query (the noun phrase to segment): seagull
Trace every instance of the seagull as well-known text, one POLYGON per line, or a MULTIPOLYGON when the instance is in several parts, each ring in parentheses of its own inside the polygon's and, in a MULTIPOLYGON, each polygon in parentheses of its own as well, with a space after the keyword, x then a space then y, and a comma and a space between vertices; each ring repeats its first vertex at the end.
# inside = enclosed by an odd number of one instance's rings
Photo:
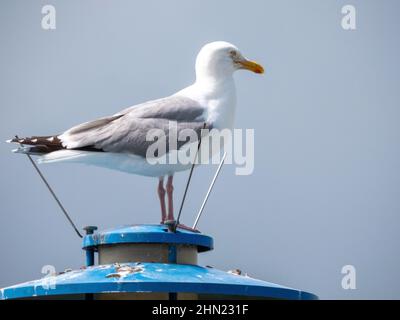
MULTIPOLYGON (((146 153, 152 142, 146 140, 146 135, 153 129, 161 130, 168 139, 170 134, 169 127, 171 121, 176 127, 179 132, 186 129, 194 130, 197 134, 201 134, 201 129, 233 129, 236 105, 236 89, 233 75, 236 70, 248 70, 258 74, 265 73, 261 65, 246 58, 235 45, 224 41, 215 41, 203 46, 197 56, 195 65, 196 79, 193 84, 167 97, 138 104, 123 110, 111 116, 104 117, 77 125, 60 134, 48 136, 34 136, 27 138, 16 138, 6 141, 21 144, 14 152, 40 156, 38 163, 66 162, 88 164, 140 175, 158 178, 158 184, 157 191, 161 209, 161 224, 168 224, 175 222, 173 202, 173 178, 175 172, 186 170, 190 168, 190 164, 151 164, 146 158, 146 153), (167 194, 168 208, 165 200, 167 194)), ((166 150, 166 155, 181 149, 189 143, 182 142, 174 148, 166 150)))

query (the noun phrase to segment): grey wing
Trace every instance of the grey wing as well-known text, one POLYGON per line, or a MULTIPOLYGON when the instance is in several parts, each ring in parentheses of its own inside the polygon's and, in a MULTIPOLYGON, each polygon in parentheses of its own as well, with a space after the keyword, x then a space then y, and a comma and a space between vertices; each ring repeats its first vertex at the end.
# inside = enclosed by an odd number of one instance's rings
POLYGON ((181 96, 171 96, 164 98, 151 101, 128 108, 114 115, 115 116, 128 115, 140 118, 152 118, 172 120, 191 122, 201 118, 205 110, 199 103, 189 98, 181 96))
MULTIPOLYGON (((76 149, 89 147, 108 152, 131 153, 145 157, 148 148, 154 141, 147 141, 146 137, 150 130, 155 130, 163 132, 166 139, 167 145, 166 151, 168 151, 169 141, 173 136, 169 129, 171 124, 176 126, 178 134, 186 129, 191 129, 195 131, 198 138, 205 122, 204 113, 205 109, 195 101, 185 97, 172 96, 170 97, 149 102, 126 109, 111 117, 103 118, 76 126, 67 131, 59 137, 66 148, 71 149, 76 149)), ((186 141, 178 142, 177 147, 180 148, 186 141)))

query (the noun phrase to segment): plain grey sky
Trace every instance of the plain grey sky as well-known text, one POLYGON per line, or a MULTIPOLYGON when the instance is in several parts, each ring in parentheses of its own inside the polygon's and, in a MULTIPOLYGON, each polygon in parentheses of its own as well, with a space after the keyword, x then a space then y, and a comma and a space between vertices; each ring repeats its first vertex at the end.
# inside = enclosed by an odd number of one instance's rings
MULTIPOLYGON (((216 250, 201 256, 201 262, 226 270, 239 267, 253 277, 313 292, 323 298, 400 298, 399 218, 400 200, 400 125, 399 59, 400 53, 400 3, 395 0, 334 0, 216 1, 212 0, 186 1, 63 1, 57 0, 35 1, 9 0, 0 2, 0 138, 5 140, 15 135, 42 135, 58 133, 78 123, 114 113, 130 105, 171 94, 194 81, 194 58, 203 44, 217 39, 235 43, 245 55, 262 63, 267 71, 263 77, 244 72, 237 73, 238 105, 235 128, 255 128, 255 170, 252 176, 235 176, 233 166, 224 167, 199 226, 202 231, 214 237, 216 250), (341 7, 351 3, 357 8, 357 31, 344 31, 341 27, 341 7), (57 30, 47 32, 41 28, 41 7, 46 4, 53 4, 57 11, 57 30), (357 290, 344 291, 341 287, 341 268, 349 263, 357 269, 357 290)), ((41 267, 50 263, 60 271, 68 267, 77 268, 85 263, 81 244, 25 157, 11 153, 12 146, 0 143, 0 255, 0 287, 42 277, 41 267)), ((60 164, 41 167, 79 227, 96 224, 101 229, 132 223, 155 223, 159 221, 159 206, 156 194, 156 180, 92 167, 60 164)), ((183 222, 191 224, 216 168, 208 166, 196 169, 183 215, 183 222)), ((180 202, 188 172, 176 175, 175 202, 180 202)))

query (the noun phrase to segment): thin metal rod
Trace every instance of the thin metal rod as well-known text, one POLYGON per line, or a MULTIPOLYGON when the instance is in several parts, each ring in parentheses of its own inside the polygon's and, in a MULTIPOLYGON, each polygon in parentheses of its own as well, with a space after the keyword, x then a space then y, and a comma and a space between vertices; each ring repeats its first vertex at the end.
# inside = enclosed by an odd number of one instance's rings
MULTIPOLYGON (((176 230, 177 225, 178 226, 180 219, 183 207, 186 197, 188 189, 192 176, 195 165, 197 159, 198 153, 200 149, 202 138, 202 131, 200 131, 200 136, 197 149, 196 152, 193 163, 191 167, 190 173, 188 179, 185 189, 179 212, 174 228, 175 232, 176 230)), ((206 127, 206 123, 204 123, 203 127, 203 131, 206 127)))
POLYGON ((225 152, 221 161, 215 174, 210 186, 208 190, 205 198, 203 202, 196 218, 195 222, 193 226, 193 229, 195 229, 197 225, 202 214, 204 208, 208 200, 209 196, 218 177, 225 160, 227 153, 225 152))
MULTIPOLYGON (((26 154, 31 163, 42 180, 57 203, 60 208, 72 226, 79 237, 81 238, 83 237, 72 220, 68 214, 66 210, 60 201, 51 187, 42 173, 32 158, 29 154, 26 154)), ((19 139, 17 135, 16 137, 18 139, 19 139)))

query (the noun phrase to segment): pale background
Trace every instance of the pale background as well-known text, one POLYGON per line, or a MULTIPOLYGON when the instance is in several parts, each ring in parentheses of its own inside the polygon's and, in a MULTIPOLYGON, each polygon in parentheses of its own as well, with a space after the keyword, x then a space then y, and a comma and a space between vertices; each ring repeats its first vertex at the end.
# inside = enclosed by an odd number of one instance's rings
MULTIPOLYGON (((400 74, 399 1, 323 1, 314 0, 270 1, 59 1, 4 1, 0 2, 0 139, 5 140, 16 134, 23 135, 54 134, 83 121, 110 114, 131 105, 170 94, 194 81, 194 58, 203 44, 216 40, 230 41, 240 47, 244 54, 264 64, 267 73, 261 77, 244 71, 236 75, 238 92, 237 128, 254 128, 256 138, 254 175, 242 177, 234 176, 234 166, 225 166, 198 227, 215 238, 216 250, 202 256, 201 262, 224 270, 239 268, 254 277, 313 292, 324 298, 400 298, 399 219, 400 199, 399 140, 400 99, 399 84, 400 74), (55 5, 57 12, 57 28, 54 32, 41 30, 41 7, 46 4, 55 5), (344 31, 341 27, 341 7, 351 3, 357 8, 357 31, 344 31), (357 290, 344 291, 341 287, 341 267, 348 264, 355 265, 357 272, 357 290)), ((0 143, 0 257, 0 287, 41 277, 42 265, 53 264, 59 272, 69 267, 77 268, 85 263, 81 244, 25 157, 11 153, 12 146, 0 143)), ((156 192, 156 180, 83 166, 61 164, 41 167, 79 227, 96 224, 101 229, 132 223, 159 222, 159 210, 156 192)), ((183 218, 184 222, 191 225, 216 167, 203 167, 195 170, 183 218)), ((176 176, 176 204, 180 201, 188 172, 176 176)))

